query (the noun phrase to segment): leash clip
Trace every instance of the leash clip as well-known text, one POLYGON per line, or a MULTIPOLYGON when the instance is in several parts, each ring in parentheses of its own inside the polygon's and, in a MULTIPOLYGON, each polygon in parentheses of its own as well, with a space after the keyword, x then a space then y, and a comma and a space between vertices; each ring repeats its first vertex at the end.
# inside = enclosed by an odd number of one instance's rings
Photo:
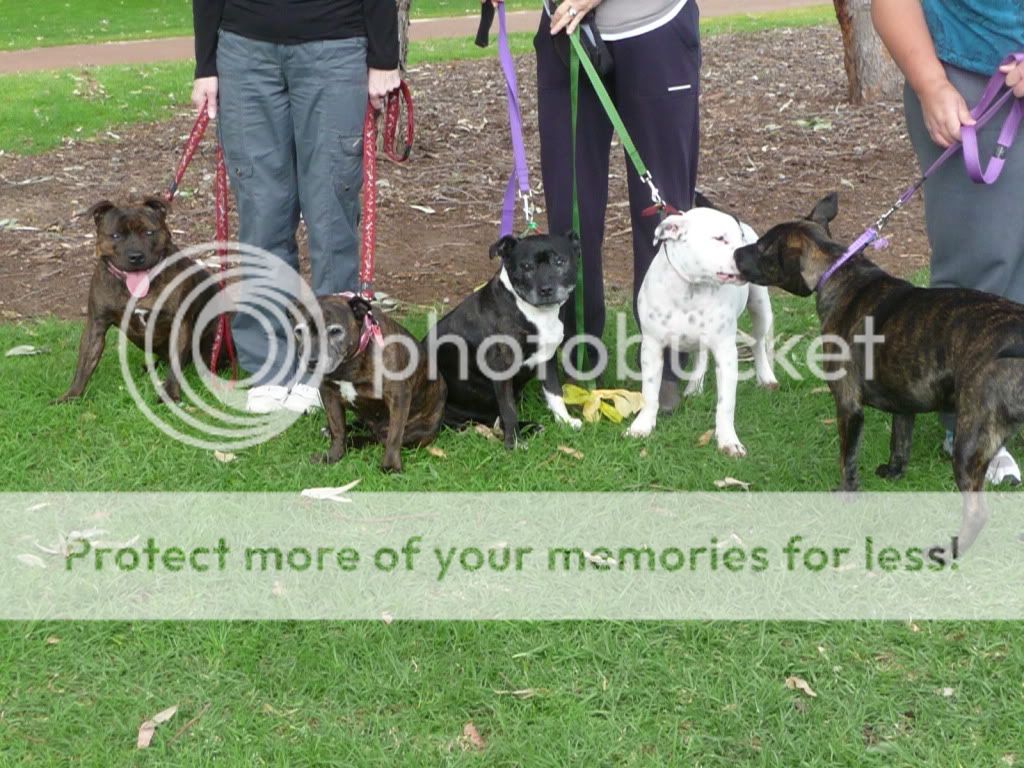
POLYGON ((652 174, 648 171, 641 176, 641 179, 649 188, 652 200, 655 206, 659 209, 664 209, 665 203, 660 194, 660 192, 654 183, 652 174))
POLYGON ((518 193, 522 206, 525 221, 527 225, 527 231, 535 230, 537 226, 534 215, 535 207, 533 203, 533 195, 532 191, 528 191, 524 192, 520 190, 518 193))

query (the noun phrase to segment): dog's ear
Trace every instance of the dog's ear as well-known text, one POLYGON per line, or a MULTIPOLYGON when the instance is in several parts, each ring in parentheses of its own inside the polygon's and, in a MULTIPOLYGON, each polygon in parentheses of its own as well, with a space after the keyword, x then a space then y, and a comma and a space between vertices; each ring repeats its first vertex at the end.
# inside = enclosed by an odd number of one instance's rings
POLYGON ((666 240, 678 240, 682 238, 686 228, 684 219, 679 216, 670 216, 660 223, 656 229, 654 237, 655 244, 666 240))
POLYGON ((807 217, 807 219, 816 223, 823 227, 827 230, 830 222, 838 215, 838 193, 832 192, 816 203, 815 207, 807 217))
POLYGON ((489 257, 492 259, 496 257, 503 259, 509 256, 518 243, 518 239, 510 235, 505 235, 498 241, 491 246, 489 252, 489 257))
POLYGON ((367 315, 371 312, 371 303, 362 296, 355 296, 348 300, 348 303, 358 324, 362 324, 367 315))
POLYGON ((159 217, 162 223, 164 221, 169 210, 169 205, 162 197, 152 196, 146 196, 142 202, 142 206, 153 210, 159 217))
POLYGON ((77 216, 83 217, 87 216, 93 218, 94 222, 98 226, 103 217, 108 212, 116 207, 114 203, 105 199, 99 201, 77 216))

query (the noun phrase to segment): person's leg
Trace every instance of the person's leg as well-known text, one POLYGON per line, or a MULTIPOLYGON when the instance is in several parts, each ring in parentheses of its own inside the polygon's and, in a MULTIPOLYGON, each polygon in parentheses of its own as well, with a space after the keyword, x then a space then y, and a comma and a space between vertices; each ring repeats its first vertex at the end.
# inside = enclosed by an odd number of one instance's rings
MULTIPOLYGON (((695 189, 699 151, 699 104, 701 53, 698 28, 699 14, 697 3, 690 0, 671 22, 647 34, 611 43, 615 61, 616 101, 625 126, 666 202, 682 210, 691 208, 695 189)), ((652 205, 651 192, 626 159, 633 237, 634 267, 634 313, 636 309, 636 298, 648 269, 658 250, 653 240, 658 217, 643 217, 642 211, 652 205)), ((676 382, 686 363, 686 354, 666 353, 664 377, 674 397, 662 398, 666 408, 678 402, 676 382)))
MULTIPOLYGON (((298 269, 298 252, 295 236, 299 215, 295 168, 295 153, 287 86, 281 67, 281 47, 222 32, 218 47, 219 101, 218 133, 224 152, 239 219, 238 241, 271 252, 277 259, 260 270, 261 282, 278 286, 285 292, 277 303, 283 313, 289 291, 297 289, 287 277, 298 269), (279 270, 280 281, 272 277, 279 270)), ((292 333, 279 314, 247 302, 244 280, 240 300, 241 309, 232 316, 232 335, 241 368, 255 375, 252 384, 288 386, 295 372, 295 361, 285 353, 292 333), (266 324, 243 310, 246 306, 266 320, 266 324)))
MULTIPOLYGON (((605 324, 604 292, 601 257, 608 192, 609 152, 612 134, 611 125, 581 69, 578 108, 578 130, 576 154, 580 211, 580 232, 584 274, 584 333, 600 338, 605 324)), ((541 164, 549 232, 560 234, 568 232, 572 224, 572 170, 570 100, 570 81, 568 68, 555 51, 546 14, 542 13, 542 19, 535 41, 537 60, 538 114, 541 149, 541 164)), ((566 338, 576 335, 574 303, 570 301, 564 309, 566 338)), ((588 351, 588 367, 597 363, 594 354, 588 351)))
MULTIPOLYGON (((1019 142, 1007 153, 1003 173, 994 185, 974 184, 966 174, 961 154, 955 155, 929 178, 924 187, 926 225, 931 251, 931 270, 930 283, 932 287, 961 287, 985 291, 1024 303, 1024 217, 1020 216, 1019 190, 1024 187, 1024 147, 1019 142)), ((903 95, 908 131, 922 171, 931 165, 943 150, 932 141, 925 126, 920 101, 907 85, 903 95)), ((986 77, 946 65, 947 76, 970 106, 976 103, 988 81, 986 77)), ((1009 109, 1009 104, 979 132, 979 147, 982 158, 990 157, 1003 122, 1009 109)), ((1009 478, 1020 478, 1020 472, 1011 456, 1003 450, 999 453, 997 466, 990 467, 989 480, 998 483, 1009 478)), ((953 455, 955 416, 944 412, 939 419, 947 431, 945 450, 953 455)))
POLYGON ((362 184, 362 132, 367 100, 366 42, 364 38, 343 39, 288 46, 285 64, 295 136, 300 206, 308 232, 313 291, 318 295, 358 290, 360 192, 362 184))

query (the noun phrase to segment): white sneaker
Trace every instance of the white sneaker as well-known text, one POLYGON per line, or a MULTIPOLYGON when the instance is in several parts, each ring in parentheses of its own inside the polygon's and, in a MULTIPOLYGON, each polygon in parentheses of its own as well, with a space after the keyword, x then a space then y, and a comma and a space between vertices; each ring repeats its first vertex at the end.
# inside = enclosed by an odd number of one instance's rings
POLYGON ((1007 482, 1015 486, 1021 484, 1021 472, 1012 455, 1003 447, 991 461, 986 472, 986 481, 997 486, 1007 482))
POLYGON ((246 404, 246 411, 258 414, 267 414, 282 410, 289 393, 286 387, 275 385, 263 385, 250 388, 247 393, 246 404))
POLYGON ((298 413, 306 413, 312 410, 321 409, 322 405, 319 389, 305 384, 294 384, 283 403, 283 407, 287 410, 298 413))

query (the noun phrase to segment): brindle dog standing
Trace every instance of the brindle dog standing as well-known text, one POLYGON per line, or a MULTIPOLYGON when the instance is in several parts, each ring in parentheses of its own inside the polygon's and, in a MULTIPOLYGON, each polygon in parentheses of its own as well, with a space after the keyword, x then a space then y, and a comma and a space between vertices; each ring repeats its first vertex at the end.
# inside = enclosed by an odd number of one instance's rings
MULTIPOLYGON (((167 364, 168 371, 164 391, 174 401, 180 400, 180 384, 170 363, 173 354, 183 367, 190 362, 193 329, 198 315, 217 294, 217 285, 211 281, 183 312, 178 337, 171 339, 172 322, 186 300, 211 275, 192 260, 181 257, 171 259, 160 270, 155 269, 177 252, 166 223, 167 204, 159 198, 145 198, 141 204, 118 206, 106 199, 98 202, 82 215, 92 215, 96 226, 96 263, 90 285, 86 323, 81 338, 77 363, 72 383, 65 394, 54 402, 64 402, 78 397, 82 394, 102 355, 107 329, 120 324, 130 301, 135 298, 134 313, 127 325, 126 336, 137 346, 144 349, 147 324, 154 323, 153 348, 156 357, 167 364), (166 296, 156 319, 149 317, 157 300, 176 276, 188 270, 190 274, 166 296)), ((208 356, 216 326, 212 321, 205 328, 201 346, 204 356, 208 356)))
POLYGON ((915 414, 938 411, 956 413, 953 466, 956 482, 964 497, 964 517, 958 538, 959 552, 967 550, 988 517, 981 497, 988 463, 1024 421, 1024 306, 993 295, 965 289, 923 289, 891 276, 863 256, 856 257, 819 286, 822 275, 846 250, 832 240, 828 226, 839 210, 835 192, 819 202, 807 219, 777 225, 755 243, 735 251, 735 262, 742 276, 758 285, 777 286, 801 297, 815 293, 822 335, 843 338, 851 354, 846 360, 825 362, 824 369, 832 374, 828 383, 836 405, 843 490, 852 491, 858 488, 857 459, 865 405, 893 414, 890 459, 875 471, 880 477, 895 479, 903 475, 908 462, 915 414), (883 337, 870 355, 863 340, 869 330, 883 337))
POLYGON ((386 445, 380 468, 385 471, 401 472, 402 467, 400 450, 402 446, 425 446, 432 442, 442 425, 447 390, 443 378, 429 378, 426 354, 422 345, 401 326, 382 313, 374 313, 384 341, 403 337, 405 344, 391 341, 379 347, 373 340, 360 352, 364 321, 371 304, 359 297, 327 296, 318 298, 327 336, 323 341, 319 337, 316 323, 305 320, 295 326, 296 336, 304 346, 309 371, 321 374, 320 396, 326 413, 331 441, 329 451, 312 455, 312 462, 334 464, 346 453, 346 405, 351 407, 376 440, 386 445), (327 359, 319 358, 322 351, 327 359))

